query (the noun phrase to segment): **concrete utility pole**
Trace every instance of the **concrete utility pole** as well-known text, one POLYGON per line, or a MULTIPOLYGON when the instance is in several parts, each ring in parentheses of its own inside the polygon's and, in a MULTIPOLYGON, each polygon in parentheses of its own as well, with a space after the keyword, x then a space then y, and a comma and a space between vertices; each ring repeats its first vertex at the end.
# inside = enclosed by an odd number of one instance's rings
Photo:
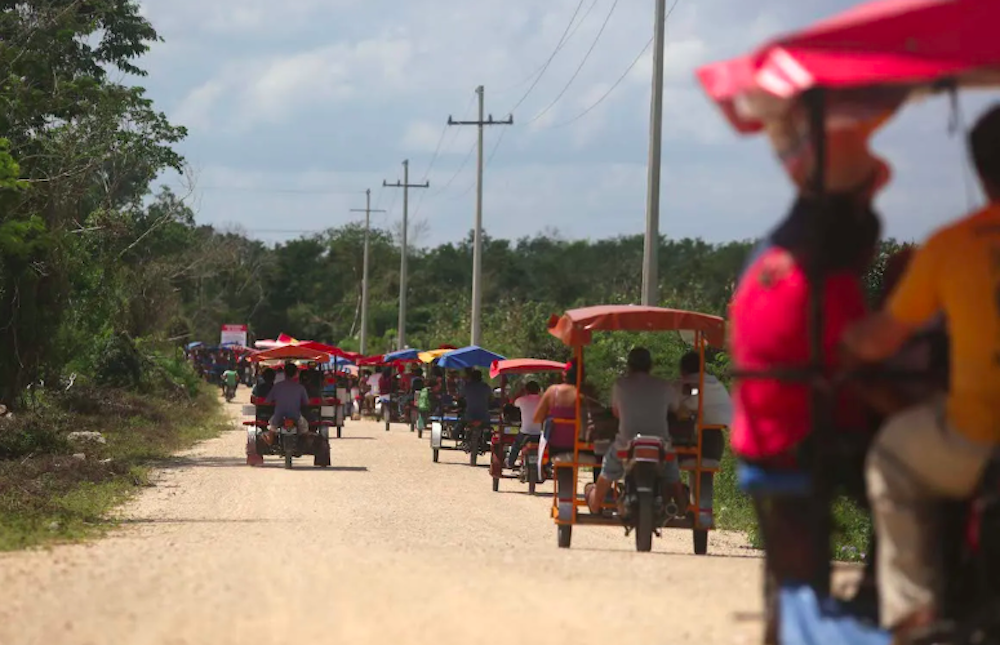
POLYGON ((658 266, 661 157, 664 62, 665 21, 666 17, 666 0, 655 0, 655 14, 653 68, 650 129, 646 221, 644 252, 642 292, 642 304, 648 306, 657 306, 659 291, 658 266))
POLYGON ((408 189, 413 188, 429 188, 429 181, 421 184, 410 184, 408 178, 409 160, 403 160, 404 178, 402 182, 398 181, 394 184, 390 184, 383 180, 383 187, 394 187, 403 189, 403 212, 401 250, 400 286, 397 344, 397 350, 405 349, 406 344, 407 269, 408 246, 407 242, 408 234, 408 189))
POLYGON ((505 120, 496 121, 491 114, 484 121, 485 99, 485 93, 484 86, 479 86, 476 90, 479 99, 478 120, 474 121, 455 121, 450 115, 447 124, 453 126, 474 125, 478 127, 477 197, 474 231, 473 266, 472 301, 471 332, 471 345, 480 345, 481 339, 482 264, 482 215, 483 193, 483 173, 484 169, 483 154, 484 126, 491 125, 513 125, 512 115, 505 120))
POLYGON ((369 188, 366 192, 366 209, 351 209, 351 212, 365 212, 365 218, 363 265, 362 299, 361 308, 360 353, 367 356, 368 305, 369 297, 369 243, 370 215, 372 212, 381 213, 385 213, 385 210, 371 209, 371 191, 369 188))

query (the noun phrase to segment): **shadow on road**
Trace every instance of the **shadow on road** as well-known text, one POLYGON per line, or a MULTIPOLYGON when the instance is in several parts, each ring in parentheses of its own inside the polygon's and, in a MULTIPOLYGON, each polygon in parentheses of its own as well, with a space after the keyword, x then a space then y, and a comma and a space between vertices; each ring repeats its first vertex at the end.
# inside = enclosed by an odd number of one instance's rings
MULTIPOLYGON (((205 456, 201 457, 173 457, 157 464, 158 467, 167 470, 173 469, 205 467, 216 468, 236 467, 241 468, 252 468, 246 464, 246 457, 232 457, 205 456)), ((313 465, 309 456, 305 456, 296 461, 294 470, 308 470, 342 472, 368 472, 368 468, 364 466, 342 466, 334 465, 324 468, 318 467, 313 465)), ((264 465, 255 467, 266 469, 277 468, 284 469, 283 461, 276 457, 269 459, 265 458, 264 465)))

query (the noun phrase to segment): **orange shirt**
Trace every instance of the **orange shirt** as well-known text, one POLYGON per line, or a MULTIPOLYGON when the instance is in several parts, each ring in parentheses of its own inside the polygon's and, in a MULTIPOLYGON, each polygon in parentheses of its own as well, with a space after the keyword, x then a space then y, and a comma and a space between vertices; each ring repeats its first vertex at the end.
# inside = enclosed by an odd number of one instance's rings
POLYGON ((915 327, 928 321, 940 311, 946 315, 951 347, 951 390, 948 401, 948 417, 956 429, 969 438, 978 442, 1000 443, 1000 204, 991 204, 982 210, 935 233, 915 254, 904 276, 887 303, 887 313, 902 323, 915 327))

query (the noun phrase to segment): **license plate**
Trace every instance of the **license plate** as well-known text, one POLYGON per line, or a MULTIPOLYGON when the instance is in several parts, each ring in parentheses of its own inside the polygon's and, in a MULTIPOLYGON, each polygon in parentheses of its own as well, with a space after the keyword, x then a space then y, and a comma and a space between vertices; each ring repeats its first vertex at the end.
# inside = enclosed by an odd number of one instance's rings
POLYGON ((256 407, 252 405, 244 405, 242 413, 245 416, 256 416, 256 407))
POLYGON ((327 418, 336 416, 336 408, 333 406, 321 406, 321 416, 327 418))
POLYGON ((507 435, 517 435, 519 432, 519 428, 513 427, 505 427, 504 430, 504 434, 507 435))

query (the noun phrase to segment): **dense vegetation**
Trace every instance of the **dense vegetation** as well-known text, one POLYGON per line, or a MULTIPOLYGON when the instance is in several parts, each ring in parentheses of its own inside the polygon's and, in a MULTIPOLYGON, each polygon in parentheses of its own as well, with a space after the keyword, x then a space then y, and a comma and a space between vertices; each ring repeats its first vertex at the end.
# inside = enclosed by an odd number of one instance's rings
MULTIPOLYGON (((24 513, 32 527, 61 510, 59 501, 80 483, 119 482, 146 458, 179 446, 177 437, 198 435, 188 427, 170 425, 179 411, 200 423, 211 416, 176 352, 184 342, 217 340, 220 323, 248 323, 257 339, 283 332, 359 349, 363 230, 355 224, 273 246, 199 224, 182 196, 153 184, 165 172, 184 172, 184 161, 173 147, 187 134, 155 108, 141 87, 114 79, 142 80, 139 58, 158 36, 131 0, 22 0, 2 3, 0 21, 0 243, 0 404, 18 413, 16 421, 0 418, 0 498, 7 500, 0 513, 24 513), (110 442, 111 466, 64 458, 70 450, 62 435, 71 427, 94 428, 102 411, 124 420, 112 433, 159 424, 172 428, 168 437, 147 440, 150 454, 121 447, 133 441, 110 442), (102 401, 109 408, 80 407, 85 399, 102 401), (58 484, 32 488, 41 480, 58 484)), ((596 241, 567 241, 552 233, 514 241, 485 238, 484 346, 507 355, 567 358, 569 353, 545 332, 548 316, 577 305, 638 301, 642 239, 636 236, 596 241)), ((468 343, 472 236, 462 242, 414 251, 410 264, 408 342, 415 347, 468 343)), ((660 242, 661 304, 723 315, 752 241, 717 245, 686 239, 660 242)), ((392 233, 378 229, 371 233, 371 352, 390 350, 396 333, 399 251, 392 233)), ((607 386, 633 342, 650 346, 662 371, 672 373, 684 347, 676 336, 661 334, 647 338, 611 335, 600 338, 588 354, 588 377, 599 389, 607 386)), ((725 376, 726 356, 713 353, 710 369, 725 376)), ((880 274, 876 268, 868 286, 877 291, 880 274)), ((736 497, 730 515, 741 516, 736 497)))
POLYGON ((48 539, 79 536, 99 525, 106 510, 144 480, 145 464, 217 429, 216 399, 205 393, 170 341, 170 320, 161 318, 160 304, 172 295, 192 248, 176 227, 194 226, 178 198, 165 189, 150 201, 152 182, 164 171, 183 171, 183 160, 172 147, 186 135, 156 110, 142 88, 115 79, 141 79, 137 60, 158 37, 133 1, 121 0, 24 0, 0 2, 0 136, 0 242, 0 464, 0 549, 21 547, 48 539), (72 431, 100 431, 100 440, 74 441, 72 431))

